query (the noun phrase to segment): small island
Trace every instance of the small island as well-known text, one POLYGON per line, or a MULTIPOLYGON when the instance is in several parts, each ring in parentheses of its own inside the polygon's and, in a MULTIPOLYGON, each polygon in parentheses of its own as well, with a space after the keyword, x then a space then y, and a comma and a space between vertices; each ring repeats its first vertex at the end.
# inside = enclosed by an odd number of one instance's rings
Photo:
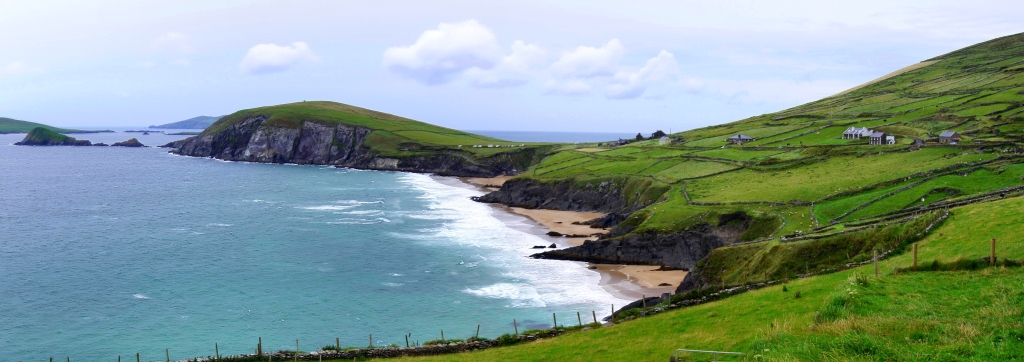
POLYGON ((92 146, 91 142, 87 140, 78 140, 73 137, 64 135, 43 127, 36 127, 30 131, 22 141, 14 144, 17 145, 42 146, 92 146))
POLYGON ((132 138, 132 139, 125 141, 112 144, 111 147, 147 147, 135 138, 132 138))

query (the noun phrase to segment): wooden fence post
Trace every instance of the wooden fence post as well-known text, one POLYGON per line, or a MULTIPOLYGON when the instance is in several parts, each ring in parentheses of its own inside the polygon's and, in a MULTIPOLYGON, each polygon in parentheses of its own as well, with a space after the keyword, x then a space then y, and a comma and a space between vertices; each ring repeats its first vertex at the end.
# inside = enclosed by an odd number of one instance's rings
POLYGON ((165 352, 166 362, 170 362, 169 355, 169 349, 165 349, 165 352))
POLYGON ((405 335, 406 346, 407 348, 411 347, 409 345, 409 338, 408 334, 405 335))
POLYGON ((370 334, 369 337, 369 347, 372 348, 373 348, 373 343, 372 334, 370 334))
POLYGON ((916 243, 914 244, 913 245, 913 270, 916 271, 918 270, 918 244, 916 243))
POLYGON ((516 337, 517 335, 518 337, 518 330, 516 321, 514 318, 513 323, 516 337))
POLYGON ((875 276, 878 277, 879 275, 878 259, 877 250, 873 250, 873 256, 874 268, 875 276))
POLYGON ((553 328, 557 328, 557 319, 555 313, 552 313, 553 317, 553 324, 554 324, 553 328))
POLYGON ((219 351, 219 347, 218 343, 215 343, 215 355, 218 361, 220 361, 219 351))
POLYGON ((592 314, 594 321, 594 323, 597 323, 596 315, 596 311, 593 311, 592 309, 592 314))
POLYGON ((296 348, 294 356, 294 361, 297 362, 298 359, 297 359, 299 352, 299 341, 300 340, 296 339, 296 348))
POLYGON ((475 337, 474 338, 475 340, 479 340, 479 335, 480 325, 478 324, 476 331, 475 337))
POLYGON ((441 332, 441 342, 444 343, 445 343, 445 339, 443 331, 443 329, 439 332, 441 332))
POLYGON ((994 237, 991 241, 990 256, 990 265, 995 265, 996 259, 996 240, 994 237))
POLYGON ((140 355, 138 352, 136 356, 137 358, 137 362, 140 362, 140 355))
POLYGON ((646 300, 646 296, 644 295, 642 295, 642 304, 644 309, 648 308, 647 307, 646 300))
POLYGON ((580 317, 580 312, 577 312, 577 314, 579 326, 582 326, 581 315, 580 317))
POLYGON ((261 359, 263 355, 262 352, 262 339, 263 338, 259 337, 258 338, 257 354, 261 359))
POLYGON ((336 347, 339 352, 340 350, 340 338, 336 337, 336 347))

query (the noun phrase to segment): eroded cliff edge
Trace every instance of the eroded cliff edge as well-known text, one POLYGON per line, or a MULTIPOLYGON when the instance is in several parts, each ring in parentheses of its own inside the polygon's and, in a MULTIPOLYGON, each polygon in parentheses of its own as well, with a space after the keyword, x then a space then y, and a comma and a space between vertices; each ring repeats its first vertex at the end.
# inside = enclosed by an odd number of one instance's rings
POLYGON ((267 114, 247 117, 215 132, 208 132, 162 146, 172 148, 171 153, 196 157, 210 157, 223 160, 268 163, 284 163, 330 165, 362 169, 404 171, 436 174, 450 176, 474 176, 489 177, 509 173, 518 168, 523 169, 533 162, 537 149, 533 148, 514 149, 487 157, 474 157, 468 153, 450 149, 415 150, 402 155, 380 155, 364 144, 373 129, 343 124, 327 125, 314 120, 304 121, 295 128, 269 123, 267 114))

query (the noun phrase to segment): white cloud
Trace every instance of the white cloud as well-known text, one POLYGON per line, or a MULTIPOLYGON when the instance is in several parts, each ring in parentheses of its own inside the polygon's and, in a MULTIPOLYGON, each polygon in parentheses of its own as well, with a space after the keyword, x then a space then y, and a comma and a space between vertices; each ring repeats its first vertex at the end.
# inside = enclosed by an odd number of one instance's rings
POLYGON ((160 51, 175 53, 188 53, 192 52, 192 48, 189 43, 187 38, 184 34, 175 32, 169 32, 157 38, 153 44, 153 48, 160 51))
POLYGON ((550 66, 550 70, 553 75, 564 78, 583 78, 609 76, 615 74, 615 68, 625 53, 625 48, 618 39, 611 39, 600 48, 581 46, 570 52, 563 53, 559 60, 550 66))
POLYGON ((486 70, 475 67, 464 71, 472 86, 484 88, 495 88, 517 86, 527 83, 534 75, 534 69, 546 63, 546 52, 537 45, 525 43, 517 40, 511 45, 512 53, 502 58, 500 62, 490 70, 486 70))
MULTIPOLYGON (((473 19, 457 23, 439 23, 438 28, 423 32, 414 44, 408 46, 390 47, 383 53, 383 66, 389 70, 402 76, 429 85, 436 85, 449 82, 464 72, 474 68, 482 70, 490 69, 503 60, 504 56, 493 32, 473 19)), ((501 83, 496 80, 494 84, 501 83)))
POLYGON ((569 96, 579 96, 589 94, 593 88, 588 83, 581 80, 568 80, 564 81, 550 80, 545 85, 545 93, 548 94, 564 95, 569 96))
POLYGON ((673 54, 663 49, 656 57, 649 59, 644 67, 636 71, 620 71, 616 73, 611 84, 606 88, 606 96, 615 99, 629 99, 636 98, 644 94, 649 87, 660 84, 666 84, 676 79, 679 75, 679 71, 676 60, 673 54))
POLYGON ((305 42, 294 42, 289 46, 282 46, 274 44, 259 44, 250 48, 246 55, 239 65, 239 69, 244 73, 256 75, 257 74, 265 74, 285 71, 294 66, 301 63, 306 62, 318 61, 319 57, 315 54, 305 42))
POLYGON ((22 75, 32 73, 37 73, 43 70, 39 67, 31 65, 23 61, 14 61, 5 66, 2 70, 2 73, 8 75, 22 75))

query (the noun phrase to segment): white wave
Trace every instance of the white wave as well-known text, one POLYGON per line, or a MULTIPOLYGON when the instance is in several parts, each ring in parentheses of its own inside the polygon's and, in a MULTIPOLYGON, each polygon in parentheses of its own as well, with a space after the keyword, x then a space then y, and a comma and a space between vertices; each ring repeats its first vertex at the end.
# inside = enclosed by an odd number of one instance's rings
POLYGON ((399 287, 405 285, 402 283, 386 282, 381 284, 390 287, 399 287))
POLYGON ((462 291, 479 297, 497 299, 507 299, 512 301, 510 307, 516 308, 531 307, 546 307, 547 305, 535 288, 528 284, 520 283, 499 283, 476 289, 468 288, 462 291))
POLYGON ((142 294, 133 294, 133 297, 137 299, 149 299, 151 298, 147 296, 142 294))
POLYGON ((329 205, 320 205, 316 206, 298 207, 301 209, 317 211, 340 211, 350 209, 357 206, 351 206, 329 205))
POLYGON ((385 211, 381 210, 356 210, 352 211, 347 211, 340 214, 353 215, 383 215, 385 211))
POLYGON ((404 274, 396 273, 390 273, 390 276, 396 277, 400 277, 405 275, 404 274))
POLYGON ((225 227, 229 227, 234 226, 234 224, 216 223, 211 223, 206 225, 208 226, 225 227))

